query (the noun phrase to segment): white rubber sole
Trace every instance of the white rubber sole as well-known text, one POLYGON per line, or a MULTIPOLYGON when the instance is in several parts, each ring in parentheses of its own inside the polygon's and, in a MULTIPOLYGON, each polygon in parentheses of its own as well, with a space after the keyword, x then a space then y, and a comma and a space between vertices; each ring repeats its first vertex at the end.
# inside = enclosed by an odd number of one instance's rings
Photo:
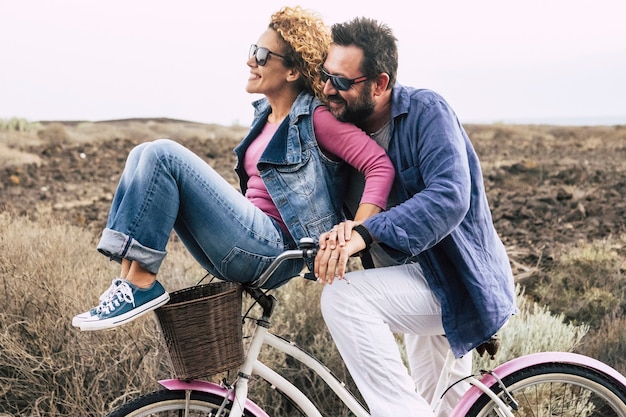
POLYGON ((152 311, 165 304, 169 301, 170 297, 168 293, 165 293, 160 296, 126 313, 108 319, 100 320, 95 316, 91 319, 86 319, 80 323, 80 331, 92 331, 110 329, 121 325, 131 321, 151 311, 152 311))
POLYGON ((75 316, 72 320, 72 326, 78 328, 80 328, 81 323, 87 320, 89 320, 96 317, 97 316, 92 316, 89 312, 85 312, 75 316))

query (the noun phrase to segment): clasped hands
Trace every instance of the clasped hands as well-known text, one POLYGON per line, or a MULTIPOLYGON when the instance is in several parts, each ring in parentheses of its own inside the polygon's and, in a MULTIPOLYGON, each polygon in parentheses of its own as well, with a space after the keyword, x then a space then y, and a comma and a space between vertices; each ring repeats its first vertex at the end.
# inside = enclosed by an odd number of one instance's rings
POLYGON ((366 244, 361 236, 352 230, 354 226, 361 224, 353 221, 346 221, 334 226, 331 230, 320 234, 319 249, 314 262, 314 274, 318 281, 323 284, 331 284, 336 279, 343 279, 345 275, 348 260, 352 255, 357 253, 366 248, 366 244))

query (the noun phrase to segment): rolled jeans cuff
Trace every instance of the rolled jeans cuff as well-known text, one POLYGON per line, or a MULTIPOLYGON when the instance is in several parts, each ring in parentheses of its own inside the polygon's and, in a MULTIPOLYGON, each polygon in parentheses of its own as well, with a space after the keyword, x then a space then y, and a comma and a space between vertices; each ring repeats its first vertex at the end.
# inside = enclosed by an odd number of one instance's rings
POLYGON ((166 252, 153 249, 144 246, 136 240, 125 234, 106 228, 103 232, 100 241, 97 246, 97 250, 114 261, 121 263, 122 259, 138 262, 144 269, 156 275, 165 257, 166 252))

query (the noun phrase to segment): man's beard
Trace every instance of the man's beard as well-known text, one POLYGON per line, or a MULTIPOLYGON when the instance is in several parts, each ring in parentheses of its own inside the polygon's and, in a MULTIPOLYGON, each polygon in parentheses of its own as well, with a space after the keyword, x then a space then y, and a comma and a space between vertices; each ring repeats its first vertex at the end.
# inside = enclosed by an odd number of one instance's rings
POLYGON ((355 123, 357 124, 372 114, 376 105, 371 98, 371 86, 367 83, 354 103, 350 104, 338 93, 334 96, 328 97, 329 101, 343 102, 344 106, 340 112, 333 112, 333 114, 339 121, 355 123))

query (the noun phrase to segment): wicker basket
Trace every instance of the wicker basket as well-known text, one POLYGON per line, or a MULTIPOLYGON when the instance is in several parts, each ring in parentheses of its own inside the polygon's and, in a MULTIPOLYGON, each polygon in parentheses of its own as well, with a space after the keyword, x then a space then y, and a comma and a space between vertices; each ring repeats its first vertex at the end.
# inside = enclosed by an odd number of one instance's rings
POLYGON ((155 311, 162 330, 174 373, 176 378, 186 380, 209 376, 238 367, 243 361, 243 351, 241 313, 242 307, 242 289, 239 284, 228 282, 214 282, 176 291, 170 294, 170 301, 155 311))

